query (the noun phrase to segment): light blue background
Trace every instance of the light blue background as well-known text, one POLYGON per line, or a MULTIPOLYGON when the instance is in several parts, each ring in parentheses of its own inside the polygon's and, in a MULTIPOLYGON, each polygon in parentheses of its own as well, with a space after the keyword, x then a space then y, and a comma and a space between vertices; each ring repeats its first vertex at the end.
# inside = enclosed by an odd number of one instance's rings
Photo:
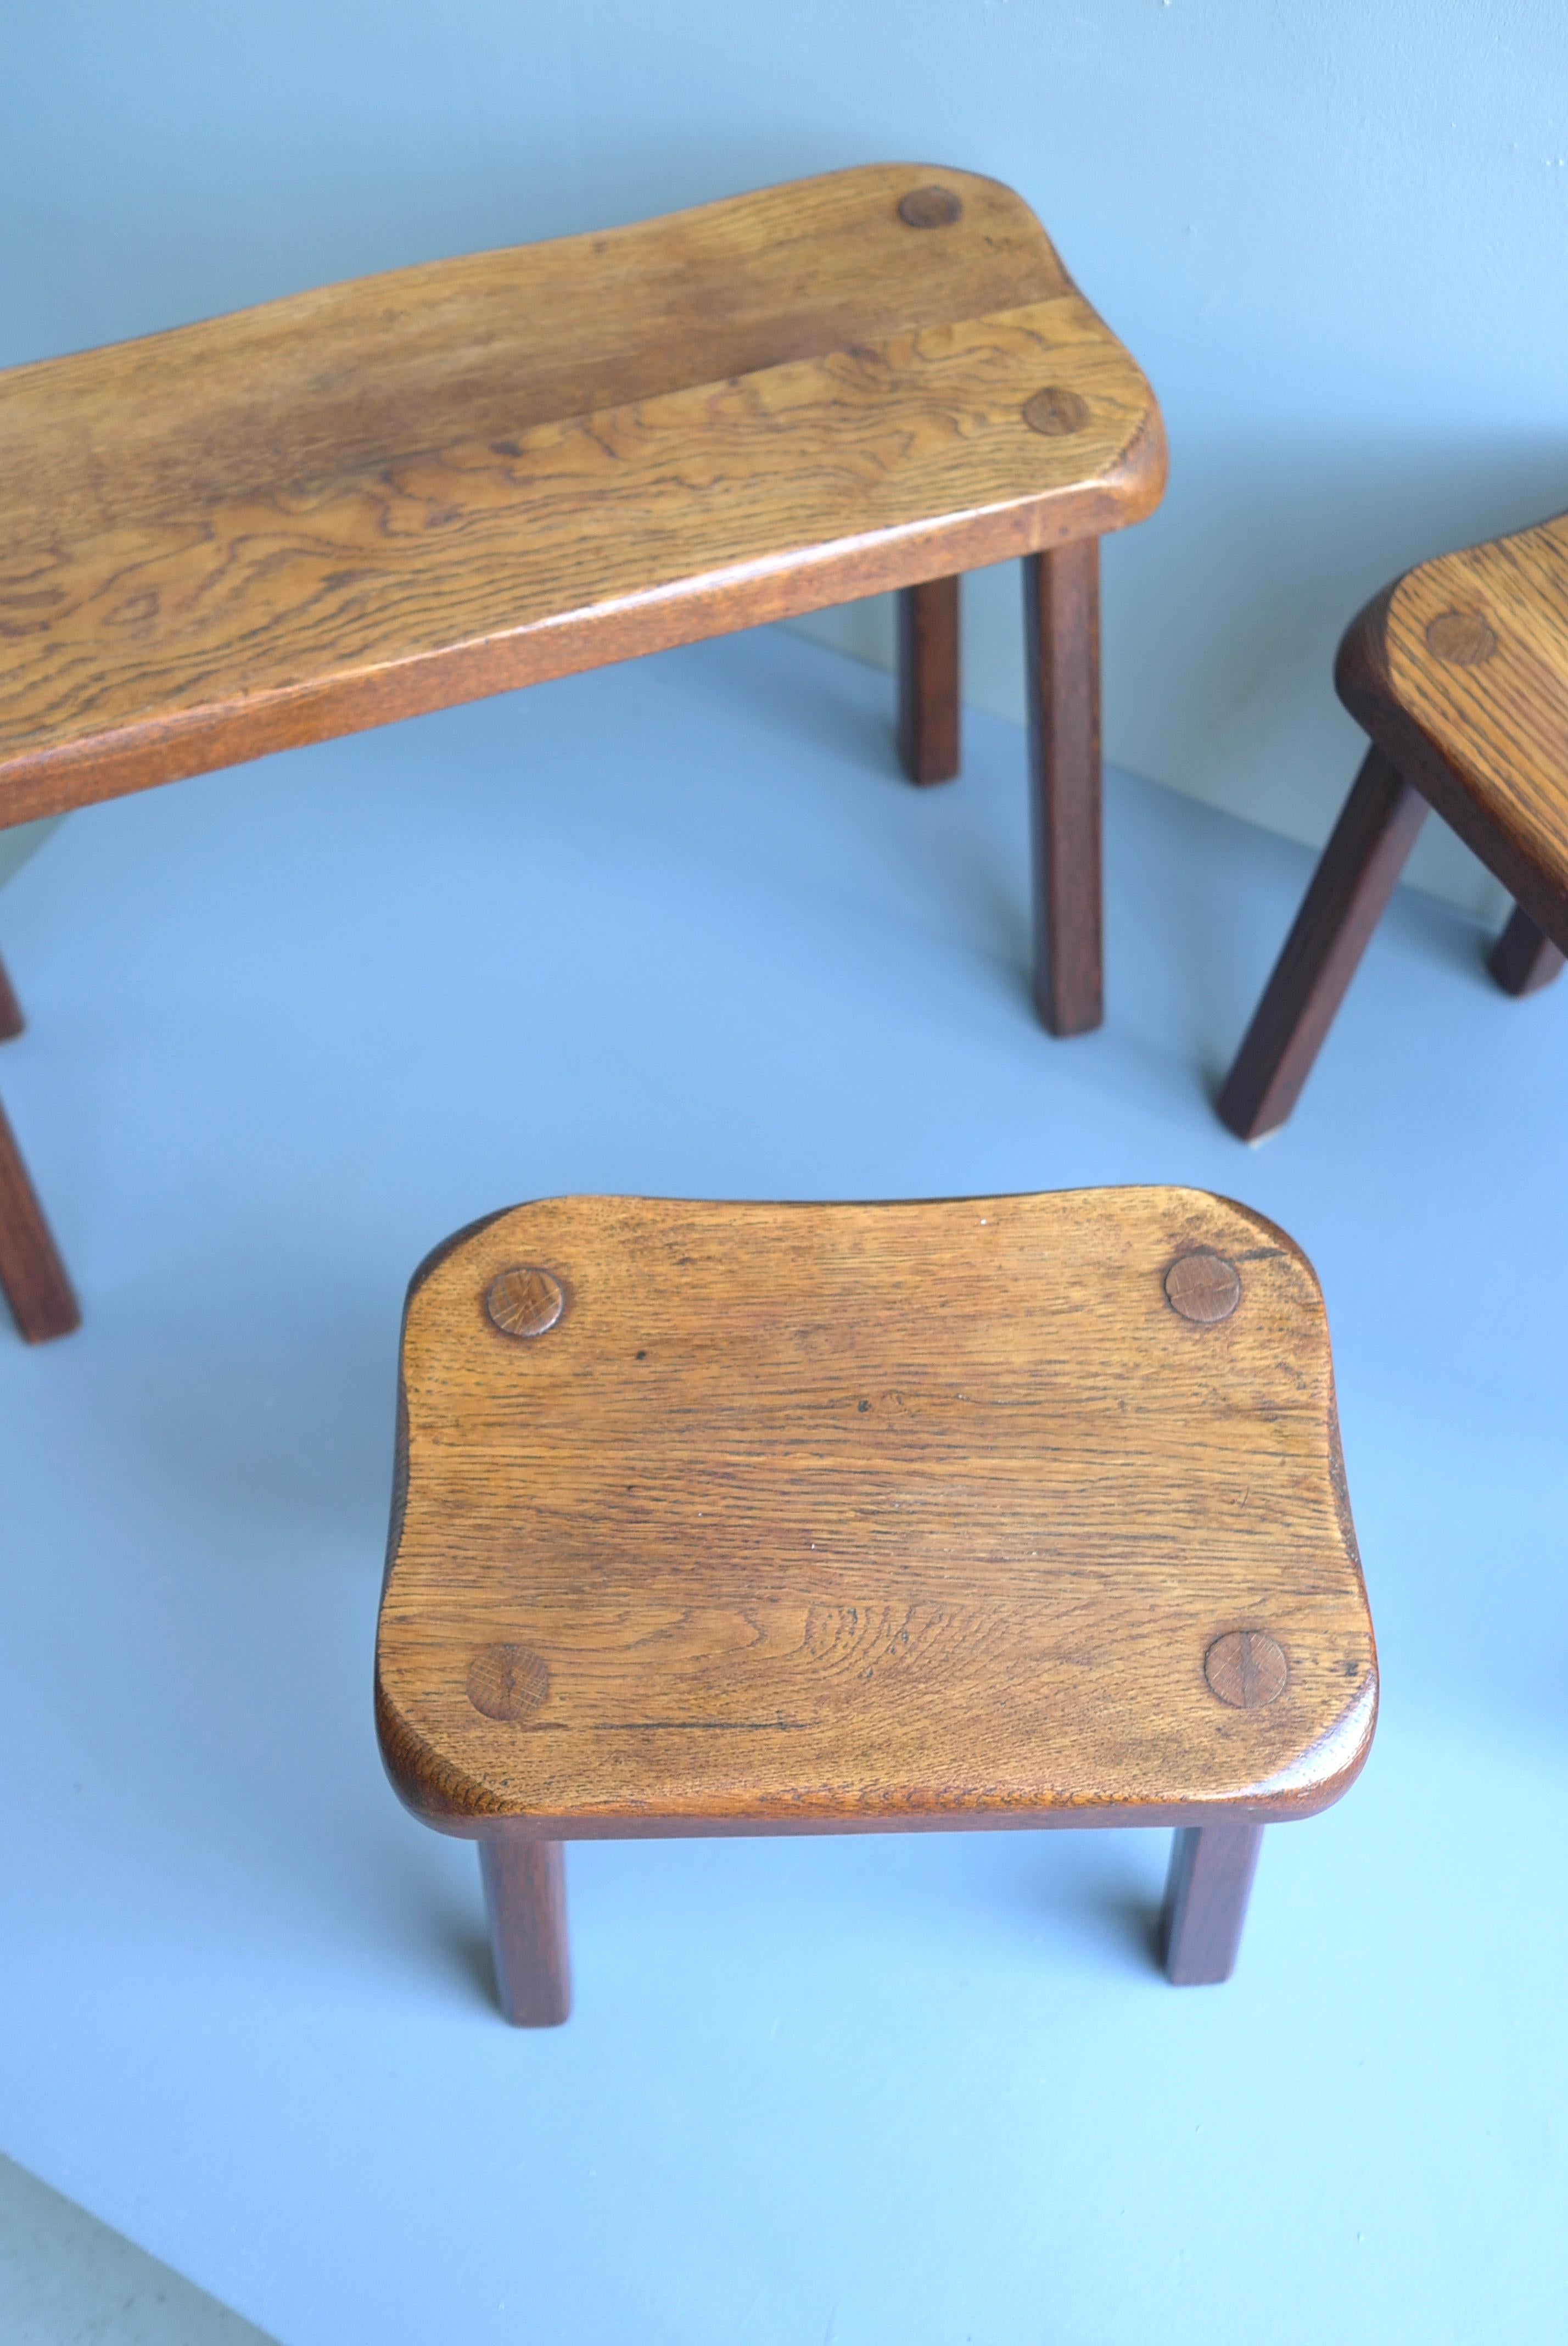
MULTIPOLYGON (((620 221, 823 168, 884 158, 955 162, 1013 183, 1040 212, 1081 285, 1144 363, 1165 403, 1174 457, 1166 507, 1107 557, 1107 742, 1120 764, 1303 837, 1320 838, 1349 781, 1358 740, 1329 683, 1333 644, 1358 604, 1414 559, 1535 519, 1567 501, 1568 12, 1555 0, 752 0, 274 1, 265 7, 11 2, 0 33, 0 360, 42 356, 403 262, 620 221)), ((969 691, 1006 714, 1020 709, 1016 587, 1011 573, 982 576, 970 593, 969 691)), ((1500 901, 1466 856, 1434 827, 1414 872, 1477 906, 1500 901)), ((848 617, 837 637, 876 656, 886 634, 848 617)))
MULTIPOLYGON (((1306 877, 1301 852, 1124 777, 1110 791, 1108 1028, 1053 1047, 1028 1011, 1020 740, 981 717, 956 790, 914 795, 892 773, 882 678, 777 635, 711 646, 78 816, 0 897, 0 940, 32 1020, 0 1075, 87 1305, 82 1334, 37 1354, 0 1335, 7 1929, 0 1937, 3 2147, 296 2346, 566 2339, 580 2346, 1124 2346, 1127 2340, 1555 2346, 1567 2330, 1562 1999, 1568 1619, 1561 1363, 1566 990, 1513 1006, 1485 987, 1473 930, 1430 903, 1395 909, 1293 1127, 1260 1154, 1232 1144, 1207 1106, 1306 877), (1162 1837, 1095 1834, 608 1846, 572 1853, 579 2013, 556 2036, 508 2035, 487 2000, 473 1855, 405 1819, 379 1775, 368 1706, 402 1282, 431 1242, 507 1199, 571 1187, 755 1196, 935 1192, 1191 1178, 1276 1214, 1317 1260, 1334 1324, 1349 1471, 1381 1637, 1387 1701, 1369 1774, 1330 1816, 1270 1836, 1239 1975, 1224 1992, 1169 1992, 1147 1960, 1162 1837)), ((21 360, 401 261, 609 221, 871 156, 951 158, 1020 186, 1163 394, 1176 461, 1167 507, 1107 556, 1110 740, 1124 764, 1307 830, 1328 815, 1355 753, 1327 683, 1332 640, 1356 601, 1411 558, 1562 501, 1566 18, 1553 6, 838 5, 11 9, 0 29, 0 356, 21 360)), ((1016 622, 1007 579, 972 597, 972 680, 1006 706, 1016 622)))
POLYGON ((1193 2346, 1262 2334, 1275 2346, 1557 2346, 1566 2331, 1563 1818, 1568 1800, 1568 1466, 1561 1428, 1567 987, 1516 1005, 1481 976, 1477 932, 1410 891, 1386 924, 1293 1127, 1257 1153, 1225 1134, 1207 1101, 1305 879, 1307 852, 1146 784, 1111 779, 1108 1027, 1073 1045, 1044 1038, 1029 1008, 1022 740, 1003 720, 973 717, 963 780, 916 793, 892 770, 885 678, 784 633, 705 646, 97 809, 69 823, 5 891, 5 948, 33 1019, 0 1071, 87 1306, 81 1334, 34 1353, 0 1331, 5 1556, 0 2107, 13 2155, 292 2346, 1193 2346), (515 2035, 494 2012, 473 1855, 400 1810, 376 1761, 369 1671, 390 1483, 396 1331, 403 1280, 433 1241, 508 1200, 574 1188, 737 1196, 947 1194, 1120 1180, 1194 1180, 1275 1216, 1316 1260, 1331 1311, 1349 1475, 1380 1633, 1386 1701, 1368 1772, 1329 1814, 1268 1835, 1238 1975, 1223 1990, 1167 1988, 1148 1951, 1168 1836, 1071 1831, 596 1845, 568 1852, 578 2009, 559 2033, 515 2035))

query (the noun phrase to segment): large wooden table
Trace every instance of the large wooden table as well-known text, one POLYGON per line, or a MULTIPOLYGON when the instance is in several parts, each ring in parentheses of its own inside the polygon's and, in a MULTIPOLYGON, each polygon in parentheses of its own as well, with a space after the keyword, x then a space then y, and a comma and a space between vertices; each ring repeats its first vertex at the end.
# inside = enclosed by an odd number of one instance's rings
MULTIPOLYGON (((1054 1032, 1079 1032, 1100 1018, 1097 539, 1157 503, 1166 466, 1158 408, 1135 364, 1074 286, 1028 207, 997 182, 945 168, 881 166, 839 173, 626 228, 400 270, 121 345, 0 372, 0 827, 414 713, 890 588, 903 590, 901 742, 912 778, 937 780, 957 770, 957 573, 1014 555, 1026 557, 1033 742, 1039 1005, 1054 1032)), ((0 1280, 28 1337, 75 1325, 76 1307, 10 1136, 0 1120, 0 1280)))

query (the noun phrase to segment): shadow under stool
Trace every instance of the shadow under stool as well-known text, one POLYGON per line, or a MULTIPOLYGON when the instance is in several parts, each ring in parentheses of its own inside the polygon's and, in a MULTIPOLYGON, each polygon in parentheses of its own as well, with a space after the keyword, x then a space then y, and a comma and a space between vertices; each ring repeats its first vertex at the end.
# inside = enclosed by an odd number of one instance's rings
POLYGON ((555 2025, 570 2012, 563 1843, 583 1839, 986 1827, 1173 1826, 1163 1937, 1167 1976, 1180 1984, 1223 1981, 1234 1964, 1262 1829, 1339 1799, 1367 1757, 1378 1702, 1376 1651, 1343 1480, 1326 1315, 1311 1265, 1276 1227, 1239 1206, 1186 1188, 1147 1188, 889 1204, 767 1205, 576 1197, 519 1207, 458 1234, 415 1273, 403 1325, 396 1482, 376 1659, 378 1732, 393 1786, 426 1823, 479 1843, 502 2011, 519 2025, 555 2025))
MULTIPOLYGON (((1101 1015, 1099 537, 1149 514, 1164 491, 1166 452, 1157 403, 1134 361, 1079 293, 1029 207, 996 180, 932 166, 880 165, 833 173, 625 228, 405 269, 117 346, 0 372, 0 828, 462 701, 892 589, 900 593, 899 744, 915 781, 950 778, 959 762, 958 573, 1018 556, 1025 568, 1037 1006, 1053 1033, 1078 1034, 1101 1015)), ((25 1338, 62 1333, 66 1284, 31 1189, 9 1131, 0 1128, 0 1281, 25 1338)))
POLYGON ((1431 807, 1438 811, 1517 901, 1487 964, 1500 988, 1517 996, 1538 990, 1559 975, 1568 946, 1568 515, 1520 533, 1418 566, 1381 594, 1354 619, 1339 648, 1336 688, 1372 743, 1217 1104, 1220 1118, 1243 1139, 1257 1140, 1287 1121, 1431 807))

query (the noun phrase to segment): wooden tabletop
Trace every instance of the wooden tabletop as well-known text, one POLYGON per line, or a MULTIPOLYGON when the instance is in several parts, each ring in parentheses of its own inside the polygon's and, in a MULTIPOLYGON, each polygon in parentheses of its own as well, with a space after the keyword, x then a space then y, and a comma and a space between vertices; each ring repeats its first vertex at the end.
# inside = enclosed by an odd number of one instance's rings
POLYGON ((390 1771, 410 1806, 447 1831, 476 1835, 507 1821, 546 1836, 1278 1816, 1321 1808, 1353 1779, 1373 1731, 1377 1663, 1341 1469, 1324 1304, 1308 1262, 1277 1228, 1238 1206, 1189 1189, 1149 1188, 888 1205, 728 1205, 580 1197, 521 1207, 463 1235, 416 1275, 403 1333, 404 1423, 378 1654, 378 1711, 390 1771))
POLYGON ((1341 649, 1338 679, 1343 699, 1393 761, 1494 868, 1554 943, 1568 950, 1568 515, 1522 532, 1420 564, 1358 616, 1341 649))
POLYGON ((408 269, 119 346, 0 372, 0 825, 315 739, 1121 525, 1157 503, 1165 470, 1159 414, 1143 375, 1074 288, 1026 205, 996 181, 934 167, 881 166, 831 175, 625 229, 408 269))

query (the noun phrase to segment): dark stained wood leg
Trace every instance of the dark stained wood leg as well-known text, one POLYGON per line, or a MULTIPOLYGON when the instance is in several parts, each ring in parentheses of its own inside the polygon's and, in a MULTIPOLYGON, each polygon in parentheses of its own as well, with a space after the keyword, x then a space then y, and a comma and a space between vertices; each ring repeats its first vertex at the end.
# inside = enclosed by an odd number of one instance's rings
POLYGON ((563 1843, 506 1837, 481 1841, 479 1850, 499 2002, 504 2016, 511 2025, 525 2027, 556 2026, 570 2017, 571 1994, 563 1843))
POLYGON ((905 772, 911 781, 926 786, 953 779, 960 770, 960 580, 955 575, 900 590, 897 600, 898 644, 898 751, 905 772))
POLYGON ((0 1283, 22 1338, 28 1342, 41 1342, 66 1334, 80 1325, 78 1305, 5 1113, 0 1107, 0 1283))
POLYGON ((1092 1031, 1103 1020, 1099 586, 1099 541, 1091 537, 1024 559, 1026 690, 1029 719, 1036 1005, 1043 1023, 1056 1036, 1092 1031))
POLYGON ((1173 1984, 1218 1984, 1228 1979, 1234 1970, 1264 1827, 1245 1822, 1179 1829, 1175 1833, 1161 1926, 1162 1952, 1166 1976, 1173 1984))
POLYGON ((25 1024, 20 1007, 4 964, 0 961, 0 1041, 13 1038, 23 1031, 25 1024))
POLYGON ((1564 954, 1550 942, 1524 911, 1517 905, 1488 959, 1487 969, 1502 990, 1513 996, 1527 995, 1553 983, 1563 970, 1564 954))
POLYGON ((1216 1105, 1221 1120, 1242 1139, 1255 1140, 1282 1126, 1293 1108, 1369 939, 1396 886, 1427 812, 1426 801, 1375 747, 1369 751, 1216 1105))

